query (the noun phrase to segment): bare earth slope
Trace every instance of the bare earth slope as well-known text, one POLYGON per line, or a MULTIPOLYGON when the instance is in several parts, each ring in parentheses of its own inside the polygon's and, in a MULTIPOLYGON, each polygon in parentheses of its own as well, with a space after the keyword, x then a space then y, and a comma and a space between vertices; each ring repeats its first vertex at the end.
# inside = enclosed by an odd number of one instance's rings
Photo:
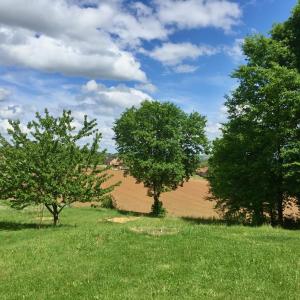
MULTIPOLYGON (((213 209, 214 204, 206 199, 209 194, 207 181, 203 179, 191 179, 190 181, 185 183, 183 187, 179 187, 176 191, 167 192, 162 194, 161 198, 167 210, 169 215, 192 217, 218 217, 217 213, 213 209)), ((123 175, 123 171, 117 170, 108 171, 114 175, 112 179, 110 179, 109 183, 114 183, 120 181, 122 182, 120 186, 116 188, 112 194, 116 200, 119 209, 138 212, 149 212, 154 199, 147 196, 147 189, 141 184, 137 184, 134 178, 130 176, 124 177, 123 175)))

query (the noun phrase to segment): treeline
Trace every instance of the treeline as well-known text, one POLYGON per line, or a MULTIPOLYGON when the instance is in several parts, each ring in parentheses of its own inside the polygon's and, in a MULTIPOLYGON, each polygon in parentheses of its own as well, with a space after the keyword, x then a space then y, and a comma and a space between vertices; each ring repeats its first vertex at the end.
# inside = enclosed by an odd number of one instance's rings
POLYGON ((228 121, 222 128, 222 136, 213 143, 212 153, 209 162, 209 179, 212 193, 217 203, 217 207, 223 211, 226 217, 239 219, 257 224, 269 221, 274 225, 282 225, 284 221, 284 209, 292 202, 300 206, 300 0, 289 18, 285 23, 275 25, 270 32, 270 36, 256 35, 245 38, 243 49, 246 60, 246 64, 239 67, 232 76, 238 80, 239 85, 226 100, 225 104, 228 112, 228 121))

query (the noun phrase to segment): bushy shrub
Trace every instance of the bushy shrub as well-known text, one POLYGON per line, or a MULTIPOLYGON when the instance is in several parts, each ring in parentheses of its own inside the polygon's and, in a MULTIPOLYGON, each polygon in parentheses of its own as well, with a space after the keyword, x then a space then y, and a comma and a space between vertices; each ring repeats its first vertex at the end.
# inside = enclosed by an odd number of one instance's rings
POLYGON ((100 203, 100 207, 105 208, 111 209, 115 209, 117 208, 117 204, 115 198, 111 195, 107 195, 105 196, 104 196, 100 203))

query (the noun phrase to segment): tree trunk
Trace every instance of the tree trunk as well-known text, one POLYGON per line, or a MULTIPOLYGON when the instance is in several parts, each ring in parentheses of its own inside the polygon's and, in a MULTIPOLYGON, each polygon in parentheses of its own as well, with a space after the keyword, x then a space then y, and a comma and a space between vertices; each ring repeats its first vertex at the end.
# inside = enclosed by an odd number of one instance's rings
POLYGON ((58 207, 56 204, 52 204, 53 212, 53 222, 54 226, 56 226, 58 222, 59 218, 58 207))
POLYGON ((283 197, 282 193, 279 193, 278 196, 277 200, 277 204, 278 220, 278 224, 281 226, 283 226, 283 197))
POLYGON ((51 206, 47 204, 45 204, 46 207, 51 214, 52 214, 53 218, 53 225, 56 226, 59 220, 59 213, 57 204, 52 204, 51 206))
POLYGON ((157 206, 159 203, 159 195, 155 194, 154 197, 154 206, 157 206))
POLYGON ((163 216, 165 212, 165 210, 164 210, 162 202, 159 200, 160 194, 159 192, 155 192, 153 196, 154 198, 154 202, 152 206, 152 215, 157 217, 159 216, 163 216))
POLYGON ((53 222, 54 226, 56 226, 58 222, 58 219, 59 221, 58 215, 53 215, 53 222))
POLYGON ((152 209, 152 211, 154 215, 158 215, 159 211, 159 204, 160 206, 159 196, 156 194, 154 194, 154 201, 152 209))
POLYGON ((276 201, 278 220, 278 225, 282 227, 283 225, 283 201, 284 197, 283 188, 283 160, 281 156, 281 144, 283 143, 278 143, 277 149, 278 157, 278 171, 277 190, 277 197, 276 201))
POLYGON ((271 226, 274 226, 272 227, 276 226, 276 220, 273 207, 270 206, 269 215, 270 213, 271 226))
POLYGON ((257 226, 261 226, 263 224, 264 218, 263 212, 263 208, 262 206, 257 208, 254 211, 252 221, 253 225, 257 226))

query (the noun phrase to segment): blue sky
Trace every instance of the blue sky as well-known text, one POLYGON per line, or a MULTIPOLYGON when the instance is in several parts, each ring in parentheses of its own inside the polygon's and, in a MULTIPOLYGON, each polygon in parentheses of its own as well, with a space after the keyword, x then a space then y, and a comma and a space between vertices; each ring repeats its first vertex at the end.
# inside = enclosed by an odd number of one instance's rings
POLYGON ((124 109, 133 105, 137 106, 145 98, 163 101, 172 101, 188 112, 195 110, 208 117, 207 132, 211 139, 219 134, 218 128, 226 119, 226 113, 223 106, 224 98, 237 84, 230 78, 230 74, 243 60, 240 47, 245 36, 255 33, 267 34, 273 23, 286 20, 297 0, 160 0, 143 1, 101 0, 32 0, 30 7, 27 0, 0 0, 0 132, 5 132, 8 126, 8 119, 20 119, 23 124, 32 118, 35 111, 42 111, 46 106, 54 114, 58 114, 64 109, 71 109, 74 113, 74 124, 79 126, 84 114, 96 119, 103 134, 103 146, 114 152, 112 124, 124 109))

